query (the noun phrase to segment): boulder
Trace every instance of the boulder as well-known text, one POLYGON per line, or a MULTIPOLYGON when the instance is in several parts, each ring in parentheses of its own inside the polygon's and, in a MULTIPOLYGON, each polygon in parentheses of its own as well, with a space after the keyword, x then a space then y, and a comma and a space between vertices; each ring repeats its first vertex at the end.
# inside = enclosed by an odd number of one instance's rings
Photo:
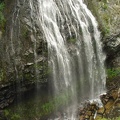
POLYGON ((120 114, 119 115, 120 105, 120 88, 115 87, 115 88, 110 89, 112 90, 107 91, 107 93, 100 96, 100 99, 103 105, 102 107, 100 106, 99 105, 97 102, 91 102, 93 103, 87 102, 85 102, 82 108, 81 106, 78 110, 78 112, 79 120, 98 120, 104 118, 102 117, 110 118, 114 118, 119 116, 120 114))

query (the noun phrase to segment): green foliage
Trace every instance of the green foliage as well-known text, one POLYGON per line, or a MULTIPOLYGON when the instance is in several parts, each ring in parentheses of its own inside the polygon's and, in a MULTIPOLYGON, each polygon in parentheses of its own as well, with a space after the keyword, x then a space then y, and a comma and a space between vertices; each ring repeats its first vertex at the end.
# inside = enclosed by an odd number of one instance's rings
POLYGON ((1 4, 0 2, 0 29, 2 29, 3 31, 5 23, 5 18, 3 12, 5 5, 3 1, 1 4))
POLYGON ((12 115, 11 120, 20 120, 21 117, 17 114, 13 114, 15 115, 12 115))
POLYGON ((116 120, 120 120, 120 117, 117 117, 116 120))
POLYGON ((120 76, 120 68, 115 68, 117 69, 107 69, 107 72, 108 78, 113 78, 118 76, 119 74, 120 76))
POLYGON ((102 33, 105 37, 106 36, 110 33, 110 28, 108 26, 104 26, 102 29, 102 33))
POLYGON ((65 92, 66 93, 62 93, 62 94, 55 97, 55 98, 44 104, 40 107, 41 111, 42 112, 38 112, 43 116, 47 115, 55 111, 55 109, 60 107, 61 106, 68 104, 68 102, 70 99, 70 94, 68 94, 65 92))
POLYGON ((72 44, 76 43, 76 38, 71 38, 67 41, 70 43, 74 43, 72 44))
POLYGON ((5 6, 6 5, 2 2, 1 4, 0 2, 0 11, 4 11, 3 10, 5 6))
POLYGON ((6 110, 4 110, 4 114, 6 118, 9 118, 10 120, 20 120, 20 115, 15 113, 14 114, 11 114, 11 111, 10 111, 6 109, 6 110), (10 118, 11 118, 11 119, 10 118))
POLYGON ((106 3, 102 3, 104 4, 101 4, 101 7, 104 11, 108 9, 108 5, 106 3))
POLYGON ((13 108, 8 110, 10 111, 6 110, 5 110, 7 118, 10 118, 10 120, 33 120, 34 118, 38 119, 41 118, 41 119, 53 113, 60 108, 62 107, 60 106, 64 106, 70 103, 71 99, 70 100, 71 96, 71 92, 68 93, 68 91, 63 91, 61 94, 57 95, 53 98, 50 98, 48 102, 48 100, 46 101, 41 101, 40 97, 39 99, 38 97, 35 102, 33 98, 33 101, 29 101, 18 105, 13 107, 11 107, 13 108))
POLYGON ((109 34, 110 32, 110 25, 109 27, 110 18, 109 14, 103 13, 105 14, 101 14, 103 15, 101 16, 104 21, 104 25, 102 31, 104 35, 105 36, 109 34))
POLYGON ((106 27, 105 29, 105 33, 106 35, 110 33, 110 31, 109 27, 106 27))
POLYGON ((8 110, 4 110, 4 113, 5 117, 8 117, 10 113, 9 112, 8 110))

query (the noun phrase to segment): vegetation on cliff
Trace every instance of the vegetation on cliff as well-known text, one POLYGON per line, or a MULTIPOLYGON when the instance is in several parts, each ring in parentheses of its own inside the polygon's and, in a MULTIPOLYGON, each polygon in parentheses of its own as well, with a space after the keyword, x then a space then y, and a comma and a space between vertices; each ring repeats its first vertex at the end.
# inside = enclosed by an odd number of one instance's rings
POLYGON ((6 21, 4 15, 4 10, 5 6, 4 2, 0 2, 0 30, 4 31, 5 27, 4 29, 5 21, 6 21))
POLYGON ((94 15, 95 17, 96 15, 97 20, 99 23, 100 30, 101 30, 103 35, 106 36, 111 35, 109 34, 113 34, 120 33, 120 28, 119 30, 120 26, 120 1, 118 0, 94 0, 90 1, 92 0, 88 1, 90 0, 86 1, 88 4, 88 6, 91 10, 94 15))
MULTIPOLYGON (((31 48, 36 47, 32 44, 36 41, 32 41, 30 37, 32 36, 32 32, 30 31, 34 30, 31 28, 32 24, 25 16, 29 15, 29 11, 27 11, 29 9, 27 5, 26 4, 27 7, 20 12, 20 20, 21 24, 20 31, 21 31, 20 36, 13 39, 14 47, 17 51, 12 57, 12 53, 9 51, 11 48, 10 44, 7 48, 6 45, 10 43, 10 36, 7 34, 9 33, 11 29, 10 29, 6 31, 6 35, 4 37, 8 38, 9 39, 4 39, 0 41, 0 43, 5 43, 0 45, 1 55, 4 54, 8 55, 9 54, 12 59, 11 58, 11 63, 15 62, 17 63, 15 67, 17 66, 19 74, 19 79, 17 79, 18 81, 22 86, 21 88, 17 89, 15 87, 16 83, 17 85, 15 74, 15 70, 11 71, 7 73, 8 69, 7 68, 8 63, 8 59, 3 57, 5 64, 1 65, 1 62, 0 65, 0 83, 9 83, 11 82, 14 87, 16 91, 24 91, 29 89, 30 88, 28 84, 32 84, 39 81, 36 81, 36 76, 35 78, 36 71, 39 72, 40 84, 49 82, 47 80, 48 75, 52 71, 48 68, 47 53, 48 55, 47 47, 46 43, 43 42, 42 33, 38 32, 37 30, 35 35, 36 35, 39 42, 37 42, 37 46, 35 50, 37 55, 41 59, 37 59, 38 63, 37 65, 34 60, 35 56, 33 53, 34 50, 31 48), (21 40, 20 46, 18 51, 18 47, 19 46, 15 45, 15 44, 18 40, 21 40), (27 14, 23 14, 24 10, 28 12, 27 14), (1 50, 3 47, 4 49, 5 50, 1 50), (6 54, 6 50, 8 49, 7 53, 6 54), (18 52, 20 49, 20 53, 18 52), (5 49, 6 46, 7 49, 5 49), (12 83, 11 81, 12 78, 12 83)), ((92 11, 96 17, 99 23, 99 27, 101 31, 103 36, 107 36, 111 34, 119 33, 120 31, 120 1, 118 0, 90 0, 90 4, 89 7, 91 7, 92 11)), ((12 111, 8 110, 4 110, 5 117, 6 119, 17 120, 21 119, 25 117, 29 119, 28 117, 36 117, 40 114, 39 118, 40 117, 50 114, 55 111, 56 107, 54 104, 56 101, 58 107, 65 105, 70 98, 70 96, 65 97, 67 96, 63 93, 62 95, 44 104, 39 103, 40 109, 36 114, 36 110, 35 112, 36 105, 34 103, 34 105, 29 103, 32 110, 24 107, 19 105, 17 113, 12 113, 12 111), (20 117, 19 112, 22 114, 22 112, 28 113, 24 116, 20 117)), ((107 78, 107 89, 111 88, 111 86, 115 86, 119 87, 120 85, 120 67, 116 64, 117 68, 113 68, 112 64, 107 70, 108 77, 107 78)), ((4 3, 5 2, 0 2, 0 40, 1 38, 1 34, 5 31, 5 27, 6 21, 8 26, 10 25, 11 21, 11 16, 9 16, 9 20, 7 17, 7 22, 4 15, 4 9, 8 9, 7 8, 4 3)), ((4 105, 5 108, 7 106, 12 103, 14 98, 12 96, 12 102, 7 102, 3 101, 3 95, 8 97, 4 97, 4 100, 8 100, 9 101, 11 94, 10 92, 8 95, 9 88, 7 91, 5 94, 3 94, 7 87, 1 84, 0 86, 2 86, 0 90, 1 94, 0 99, 1 105, 2 105, 6 103, 6 106, 4 105), (4 91, 3 89, 2 87, 4 87, 4 91)), ((115 48, 114 46, 110 48, 110 52, 108 47, 107 55, 112 55, 116 56, 115 48)), ((68 44, 73 45, 77 42, 75 38, 70 38, 72 39, 68 39, 68 44)), ((19 31, 17 26, 14 26, 14 35, 16 35, 16 31, 18 30, 19 31)), ((9 10, 9 14, 11 14, 13 9, 9 4, 10 9, 9 10)), ((111 65, 112 57, 108 57, 110 62, 107 64, 111 65)), ((100 118, 100 120, 105 120, 108 118, 100 118)), ((120 120, 120 117, 117 117, 116 120, 120 120)), ((119 48, 117 47, 117 51, 119 51, 119 48)), ((19 6, 17 6, 19 10, 20 10, 19 6)), ((3 59, 0 59, 0 63, 1 61, 3 59)), ((10 88, 12 86, 7 86, 10 88)), ((14 89, 12 88, 11 92, 14 89)), ((112 45, 112 41, 110 44, 112 45)), ((120 46, 120 42, 119 44, 118 46, 120 46)), ((37 27, 39 28, 36 24, 37 27)))

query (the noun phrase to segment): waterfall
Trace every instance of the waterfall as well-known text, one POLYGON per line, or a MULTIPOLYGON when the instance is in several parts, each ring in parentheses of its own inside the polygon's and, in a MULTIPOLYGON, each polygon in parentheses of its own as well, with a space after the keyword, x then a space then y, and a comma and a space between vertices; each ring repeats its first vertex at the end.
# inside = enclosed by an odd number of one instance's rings
POLYGON ((84 3, 83 0, 38 0, 38 17, 37 15, 40 27, 41 26, 48 45, 49 65, 50 69, 51 67, 52 75, 51 79, 53 86, 53 90, 55 95, 60 93, 62 91, 69 89, 74 96, 74 101, 76 102, 80 99, 84 100, 87 96, 87 99, 94 99, 94 98, 105 90, 105 80, 106 76, 105 73, 104 62, 105 56, 102 51, 102 47, 100 39, 100 32, 99 32, 97 27, 98 27, 96 19, 94 17, 90 11, 84 3))
MULTIPOLYGON (((24 0, 24 4, 28 4, 30 10, 30 17, 26 18, 29 27, 31 31, 30 32, 31 45, 23 51, 33 51, 29 53, 34 53, 34 62, 29 61, 28 65, 33 65, 37 66, 37 64, 39 57, 36 52, 37 47, 38 47, 37 43, 41 43, 36 38, 39 32, 37 31, 41 31, 44 37, 47 42, 48 48, 48 63, 51 74, 48 82, 49 82, 52 87, 50 87, 54 96, 61 95, 59 94, 64 93, 71 97, 70 99, 71 103, 70 103, 72 107, 79 104, 79 102, 83 101, 87 99, 94 99, 98 96, 105 91, 105 82, 106 77, 104 64, 105 56, 102 50, 102 44, 100 40, 100 33, 98 29, 98 25, 95 18, 85 4, 83 0, 34 0, 36 1, 30 0, 24 0), (32 49, 27 49, 30 47, 32 49)), ((13 51, 13 55, 15 51, 13 44, 13 36, 12 31, 15 35, 15 32, 17 24, 16 25, 13 32, 11 28, 11 35, 10 39, 11 45, 10 47, 13 51)), ((18 18, 14 18, 20 22, 19 10, 23 12, 22 9, 22 4, 18 5, 20 6, 16 6, 16 9, 18 18)), ((36 66, 35 70, 36 79, 39 79, 39 71, 36 66)), ((22 45, 22 41, 18 44, 19 53, 21 46, 24 48, 27 43, 22 45)), ((16 75, 19 70, 16 69, 17 63, 15 64, 16 75)), ((12 25, 16 22, 12 19, 13 23, 12 25)), ((14 58, 18 55, 15 53, 14 58)), ((75 111, 73 108, 71 112, 75 111)), ((19 28, 18 34, 21 29, 19 28)), ((65 106, 66 110, 68 106, 65 106)), ((15 44, 17 43, 17 39, 16 40, 15 44)), ((29 10, 27 11, 29 15, 29 10)), ((71 113, 68 111, 69 115, 71 113)), ((18 36, 15 38, 19 38, 18 36)), ((16 0, 19 1, 21 0, 16 0)), ((26 63, 27 64, 28 60, 26 63)))
POLYGON ((105 77, 104 61, 105 57, 102 51, 102 48, 100 40, 100 33, 98 30, 97 25, 98 27, 97 22, 92 14, 82 0, 38 0, 38 16, 40 26, 42 26, 43 32, 45 37, 47 41, 49 54, 49 66, 51 67, 52 71, 52 75, 53 85, 55 93, 60 92, 60 91, 69 87, 74 93, 77 86, 75 85, 79 85, 79 90, 81 90, 81 94, 83 95, 87 93, 89 94, 89 98, 91 99, 95 97, 97 95, 104 91, 105 85, 105 81, 106 75, 105 77), (67 43, 71 40, 75 43, 67 43))

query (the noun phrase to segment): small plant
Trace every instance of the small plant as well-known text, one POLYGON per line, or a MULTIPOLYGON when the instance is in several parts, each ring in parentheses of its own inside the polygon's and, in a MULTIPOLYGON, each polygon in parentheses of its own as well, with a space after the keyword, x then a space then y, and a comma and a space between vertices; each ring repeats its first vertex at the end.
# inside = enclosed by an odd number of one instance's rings
POLYGON ((50 101, 46 101, 42 102, 39 98, 38 100, 37 98, 35 103, 34 100, 24 103, 20 103, 20 104, 16 106, 16 105, 8 110, 5 111, 6 117, 9 120, 33 120, 35 118, 41 118, 41 119, 45 117, 45 116, 49 116, 52 113, 60 108, 62 107, 60 106, 64 106, 70 103, 71 99, 70 100, 71 96, 71 92, 68 90, 66 90, 62 92, 54 97, 55 98, 50 97, 49 100, 50 101))
POLYGON ((104 11, 107 10, 108 6, 106 3, 103 3, 101 6, 104 11))
POLYGON ((110 32, 110 28, 106 27, 105 32, 105 34, 109 34, 110 32))
POLYGON ((11 118, 11 120, 20 120, 20 116, 17 114, 13 114, 11 118))
POLYGON ((9 112, 8 110, 4 110, 4 113, 5 117, 8 117, 10 113, 9 112))
POLYGON ((102 34, 105 36, 107 36, 110 32, 110 28, 107 26, 105 26, 102 30, 102 34))
POLYGON ((76 38, 71 38, 67 41, 70 43, 74 43, 72 44, 76 43, 76 38))
POLYGON ((119 74, 120 76, 120 68, 115 68, 117 69, 107 69, 107 72, 108 78, 113 78, 118 76, 119 74))

